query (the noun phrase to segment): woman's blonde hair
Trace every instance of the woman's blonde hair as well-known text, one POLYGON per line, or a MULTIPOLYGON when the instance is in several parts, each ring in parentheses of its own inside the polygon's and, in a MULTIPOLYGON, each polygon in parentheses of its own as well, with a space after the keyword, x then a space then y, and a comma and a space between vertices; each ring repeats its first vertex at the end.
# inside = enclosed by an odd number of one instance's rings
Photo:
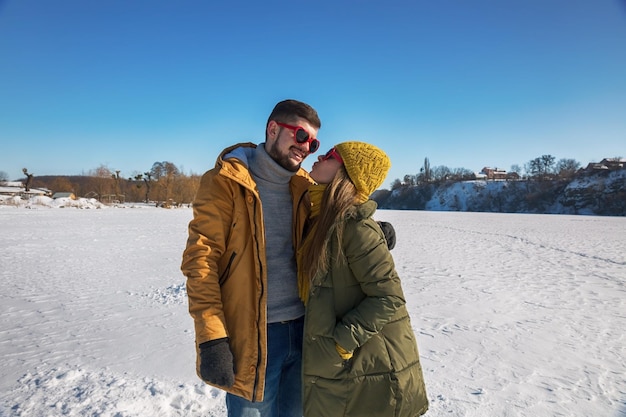
POLYGON ((334 230, 340 243, 341 243, 345 224, 344 219, 354 215, 358 191, 348 175, 344 166, 342 165, 333 179, 326 188, 323 194, 320 213, 310 234, 305 240, 303 248, 305 252, 300 266, 311 280, 318 271, 324 272, 328 270, 331 256, 335 256, 340 260, 342 253, 341 245, 337 245, 337 250, 335 254, 328 253, 329 238, 334 230))

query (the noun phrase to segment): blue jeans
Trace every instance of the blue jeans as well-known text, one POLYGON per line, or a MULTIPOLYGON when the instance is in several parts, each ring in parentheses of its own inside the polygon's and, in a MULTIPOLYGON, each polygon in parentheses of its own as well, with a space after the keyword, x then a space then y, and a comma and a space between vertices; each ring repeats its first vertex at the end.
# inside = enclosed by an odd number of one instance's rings
POLYGON ((301 374, 302 360, 303 317, 292 321, 271 323, 267 327, 268 353, 264 397, 263 402, 252 402, 238 396, 226 393, 226 403, 228 411, 228 417, 301 417, 303 413, 302 400, 302 378, 301 374))

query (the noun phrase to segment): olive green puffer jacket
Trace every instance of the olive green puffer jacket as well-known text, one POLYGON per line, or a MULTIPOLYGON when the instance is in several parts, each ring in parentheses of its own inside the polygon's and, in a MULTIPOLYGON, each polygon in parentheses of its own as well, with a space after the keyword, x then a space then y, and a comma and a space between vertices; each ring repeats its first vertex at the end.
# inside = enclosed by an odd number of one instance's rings
MULTIPOLYGON (((358 207, 356 218, 347 218, 343 238, 343 259, 337 260, 333 258, 328 272, 316 275, 312 281, 305 318, 303 354, 303 373, 304 417, 420 416, 428 410, 428 402, 416 342, 406 307, 400 280, 395 270, 394 263, 380 228, 372 218, 377 203, 369 201, 358 207), (336 344, 353 353, 352 359, 343 362, 336 349, 336 344)), ((333 233, 329 245, 330 254, 336 254, 337 237, 333 233)))

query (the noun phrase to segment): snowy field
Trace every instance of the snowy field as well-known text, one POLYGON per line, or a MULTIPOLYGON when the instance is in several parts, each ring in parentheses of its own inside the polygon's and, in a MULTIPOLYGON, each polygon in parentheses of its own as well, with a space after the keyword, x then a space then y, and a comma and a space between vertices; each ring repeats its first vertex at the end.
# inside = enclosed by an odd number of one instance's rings
MULTIPOLYGON (((439 212, 378 210, 377 219, 391 221, 397 229, 397 246, 392 252, 403 283, 421 356, 430 402, 429 416, 604 416, 626 416, 626 218, 606 217, 439 212)), ((192 319, 188 315, 184 279, 179 269, 191 209, 160 209, 144 206, 91 209, 49 207, 34 204, 29 207, 0 205, 0 417, 89 416, 113 417, 226 416, 223 392, 202 384, 195 375, 192 319)))

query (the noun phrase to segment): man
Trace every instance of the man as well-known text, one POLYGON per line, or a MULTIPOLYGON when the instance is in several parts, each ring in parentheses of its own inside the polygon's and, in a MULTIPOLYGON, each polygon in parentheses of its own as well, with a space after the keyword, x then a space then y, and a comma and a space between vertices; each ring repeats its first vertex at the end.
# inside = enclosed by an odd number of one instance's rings
POLYGON ((194 203, 194 216, 189 225, 189 235, 181 268, 186 277, 190 313, 194 320, 196 338, 198 375, 207 383, 227 391, 226 401, 229 417, 302 416, 301 377, 301 355, 304 307, 299 297, 295 258, 295 250, 300 244, 310 208, 310 200, 306 192, 312 180, 300 166, 304 159, 319 148, 319 141, 315 138, 321 125, 317 112, 307 104, 294 100, 285 100, 277 104, 268 118, 264 143, 257 146, 251 143, 239 144, 226 149, 219 156, 215 167, 203 175, 194 203))

